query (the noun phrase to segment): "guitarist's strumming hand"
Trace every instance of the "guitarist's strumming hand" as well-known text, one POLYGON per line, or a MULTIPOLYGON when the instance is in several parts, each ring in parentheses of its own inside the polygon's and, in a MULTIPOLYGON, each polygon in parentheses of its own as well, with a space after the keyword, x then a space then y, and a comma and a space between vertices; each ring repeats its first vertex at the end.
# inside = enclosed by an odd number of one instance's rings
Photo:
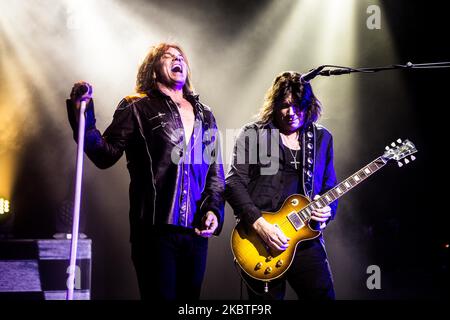
MULTIPOLYGON (((326 227, 326 223, 331 216, 331 208, 328 206, 322 208, 313 210, 312 212, 311 219, 320 223, 320 230, 322 230, 326 227)), ((317 195, 314 198, 315 201, 317 199, 321 196, 317 195)))
POLYGON ((217 217, 212 211, 208 211, 205 215, 202 220, 203 225, 201 230, 197 228, 195 228, 195 230, 196 234, 202 237, 208 238, 211 237, 218 226, 218 221, 217 217))
POLYGON ((260 217, 252 225, 255 230, 258 234, 269 247, 276 250, 283 251, 289 246, 288 242, 290 239, 285 236, 281 229, 274 225, 270 223, 262 217, 260 217))

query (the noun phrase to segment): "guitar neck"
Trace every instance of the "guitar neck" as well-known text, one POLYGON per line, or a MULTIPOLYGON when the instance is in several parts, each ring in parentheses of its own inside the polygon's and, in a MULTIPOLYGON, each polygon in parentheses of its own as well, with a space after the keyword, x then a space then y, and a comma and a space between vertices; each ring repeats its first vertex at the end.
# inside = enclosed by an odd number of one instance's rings
POLYGON ((379 157, 367 165, 356 172, 340 183, 333 188, 328 191, 319 198, 303 208, 299 213, 302 216, 303 220, 311 218, 311 210, 324 207, 330 204, 355 187, 374 173, 383 167, 387 162, 387 160, 379 157))

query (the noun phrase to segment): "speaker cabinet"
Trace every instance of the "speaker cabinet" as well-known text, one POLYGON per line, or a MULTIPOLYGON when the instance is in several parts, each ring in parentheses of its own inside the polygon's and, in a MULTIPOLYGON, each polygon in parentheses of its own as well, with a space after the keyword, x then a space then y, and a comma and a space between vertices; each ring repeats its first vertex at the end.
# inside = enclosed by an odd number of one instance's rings
MULTIPOLYGON (((71 240, 44 239, 30 240, 9 239, 0 241, 0 299, 33 299, 56 300, 64 300, 66 296, 69 261, 70 261, 70 252, 71 240)), ((91 254, 91 239, 80 239, 78 243, 75 279, 74 300, 90 300, 92 258, 91 254)))

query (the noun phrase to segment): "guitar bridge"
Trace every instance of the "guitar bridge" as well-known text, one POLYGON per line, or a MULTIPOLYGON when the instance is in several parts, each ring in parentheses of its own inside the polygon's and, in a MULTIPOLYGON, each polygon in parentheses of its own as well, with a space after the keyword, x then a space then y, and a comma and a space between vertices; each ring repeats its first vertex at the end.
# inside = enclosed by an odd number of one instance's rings
POLYGON ((296 231, 297 231, 305 225, 303 221, 301 220, 296 211, 293 211, 287 215, 288 220, 290 221, 296 231))

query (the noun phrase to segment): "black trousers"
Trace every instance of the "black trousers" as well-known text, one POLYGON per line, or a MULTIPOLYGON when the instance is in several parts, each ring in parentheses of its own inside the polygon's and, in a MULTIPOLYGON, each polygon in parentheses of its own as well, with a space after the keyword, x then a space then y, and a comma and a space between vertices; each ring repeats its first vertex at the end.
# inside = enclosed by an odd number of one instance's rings
POLYGON ((180 227, 169 226, 165 226, 154 229, 149 240, 136 243, 132 243, 132 259, 136 270, 141 299, 146 300, 183 300, 190 301, 199 299, 203 279, 206 267, 206 263, 208 244, 208 239, 196 235, 193 230, 180 227))
POLYGON ((299 244, 293 261, 289 269, 280 279, 276 279, 268 283, 268 292, 264 293, 264 282, 254 279, 250 277, 242 271, 242 274, 247 286, 248 294, 250 300, 284 300, 286 289, 286 280, 296 293, 299 300, 335 300, 335 295, 332 276, 327 257, 324 245, 323 238, 319 237, 299 244))

